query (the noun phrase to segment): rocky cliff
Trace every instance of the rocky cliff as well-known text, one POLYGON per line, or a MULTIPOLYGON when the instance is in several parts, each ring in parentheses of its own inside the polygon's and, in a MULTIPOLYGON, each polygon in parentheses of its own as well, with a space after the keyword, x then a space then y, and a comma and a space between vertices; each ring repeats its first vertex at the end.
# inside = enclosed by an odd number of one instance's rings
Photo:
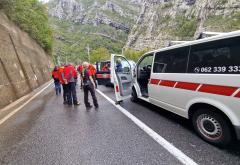
POLYGON ((123 0, 119 1, 115 0, 109 1, 108 0, 104 1, 90 1, 78 0, 80 1, 74 0, 52 0, 49 4, 49 12, 50 16, 60 19, 67 20, 71 21, 75 23, 86 24, 91 24, 97 26, 101 24, 105 24, 121 30, 128 31, 133 20, 136 19, 137 15, 140 5, 141 0, 123 0))
POLYGON ((48 5, 49 10, 49 14, 52 19, 50 19, 55 32, 55 36, 54 55, 59 56, 62 61, 65 57, 64 52, 67 54, 72 54, 72 56, 67 55, 69 60, 74 62, 77 57, 86 58, 86 47, 89 43, 91 50, 101 47, 105 47, 111 52, 119 53, 126 42, 129 33, 131 28, 134 24, 138 17, 141 7, 141 0, 51 0, 48 5))
POLYGON ((154 49, 166 46, 170 40, 193 40, 198 36, 200 32, 205 31, 227 32, 236 30, 240 29, 240 0, 144 0, 141 12, 136 23, 133 27, 127 41, 125 47, 129 48, 130 47, 139 50, 146 48, 154 49))

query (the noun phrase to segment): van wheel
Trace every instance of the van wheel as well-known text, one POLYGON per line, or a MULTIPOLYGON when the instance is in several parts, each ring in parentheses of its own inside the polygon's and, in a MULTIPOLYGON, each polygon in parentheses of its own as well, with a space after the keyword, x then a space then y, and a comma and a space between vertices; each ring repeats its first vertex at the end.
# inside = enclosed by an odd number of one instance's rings
POLYGON ((199 109, 193 114, 192 121, 194 128, 201 138, 210 143, 214 145, 222 147, 225 146, 231 142, 233 138, 233 135, 229 123, 224 116, 219 113, 213 111, 209 108, 210 109, 205 108, 207 109, 199 109))
POLYGON ((132 93, 131 96, 132 94, 131 101, 134 102, 138 102, 139 98, 138 100, 137 94, 135 88, 132 89, 132 93))

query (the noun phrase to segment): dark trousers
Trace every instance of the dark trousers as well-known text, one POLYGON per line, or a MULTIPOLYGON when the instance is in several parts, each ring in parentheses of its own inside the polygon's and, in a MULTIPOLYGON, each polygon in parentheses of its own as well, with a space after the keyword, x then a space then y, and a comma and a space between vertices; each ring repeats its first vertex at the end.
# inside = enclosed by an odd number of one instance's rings
POLYGON ((90 92, 92 97, 94 106, 97 107, 98 107, 98 103, 97 98, 95 93, 95 89, 94 89, 93 85, 85 85, 87 86, 83 85, 84 95, 84 102, 86 107, 89 107, 90 105, 88 98, 89 91, 90 92))
POLYGON ((97 87, 96 75, 97 74, 93 75, 93 79, 96 87, 97 89, 97 87))
POLYGON ((63 98, 64 102, 67 102, 67 85, 66 84, 62 84, 63 90, 63 98))
POLYGON ((59 95, 61 92, 61 85, 59 81, 54 81, 55 87, 56 95, 59 95))
POLYGON ((76 87, 76 83, 74 82, 70 82, 66 85, 67 87, 66 86, 67 92, 67 94, 66 92, 67 98, 67 102, 69 105, 74 104, 78 103, 77 102, 76 87))

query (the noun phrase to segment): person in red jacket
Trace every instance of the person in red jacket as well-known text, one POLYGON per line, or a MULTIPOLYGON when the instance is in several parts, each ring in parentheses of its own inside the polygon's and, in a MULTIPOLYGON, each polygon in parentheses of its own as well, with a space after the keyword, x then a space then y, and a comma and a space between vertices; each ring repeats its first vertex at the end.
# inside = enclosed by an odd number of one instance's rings
POLYGON ((67 104, 67 97, 66 92, 67 94, 66 90, 67 91, 66 87, 67 87, 65 83, 64 82, 62 74, 63 75, 64 66, 60 66, 62 67, 59 67, 58 72, 59 79, 60 81, 61 86, 62 84, 63 92, 63 104, 67 104))
POLYGON ((53 71, 52 72, 52 77, 54 80, 55 87, 56 95, 60 95, 61 93, 61 87, 59 77, 58 71, 58 67, 56 66, 55 66, 53 71))
POLYGON ((64 67, 62 76, 64 83, 66 86, 67 92, 66 90, 67 100, 68 105, 72 105, 72 104, 76 105, 80 105, 80 104, 77 99, 76 90, 77 74, 77 72, 74 66, 70 64, 64 67))
POLYGON ((96 68, 93 66, 95 65, 89 64, 89 68, 88 66, 89 71, 91 74, 95 84, 95 88, 97 88, 96 75, 96 68))
POLYGON ((102 69, 102 71, 109 71, 109 67, 110 69, 109 64, 105 64, 102 69))

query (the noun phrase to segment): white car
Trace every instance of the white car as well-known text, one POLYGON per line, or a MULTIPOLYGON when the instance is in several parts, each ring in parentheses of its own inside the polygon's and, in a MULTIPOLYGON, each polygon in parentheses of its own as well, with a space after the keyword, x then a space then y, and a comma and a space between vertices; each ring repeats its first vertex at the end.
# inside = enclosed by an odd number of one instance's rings
POLYGON ((115 95, 118 103, 131 96, 133 101, 143 100, 158 106, 191 120, 196 132, 206 141, 212 144, 222 146, 229 144, 235 137, 240 140, 240 53, 240 31, 233 32, 193 41, 188 42, 149 52, 142 56, 137 63, 133 73, 131 71, 131 66, 127 59, 120 55, 111 55, 111 82, 113 82, 115 87, 115 95), (120 58, 128 64, 122 72, 116 72, 116 60, 120 58))

